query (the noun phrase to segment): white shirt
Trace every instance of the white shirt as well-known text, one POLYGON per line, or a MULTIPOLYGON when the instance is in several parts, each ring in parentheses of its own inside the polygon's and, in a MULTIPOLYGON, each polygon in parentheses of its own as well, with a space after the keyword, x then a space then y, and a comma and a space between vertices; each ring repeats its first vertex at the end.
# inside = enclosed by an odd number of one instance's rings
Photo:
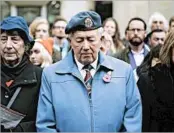
MULTIPOLYGON (((74 56, 76 64, 77 64, 78 68, 78 69, 80 72, 83 78, 84 79, 86 75, 86 71, 83 69, 84 65, 79 62, 76 58, 75 56, 74 56)), ((97 58, 92 64, 89 64, 93 67, 90 71, 92 77, 94 77, 97 67, 98 57, 97 58)))
POLYGON ((142 62, 144 59, 144 50, 143 48, 140 52, 136 52, 132 50, 131 51, 133 55, 135 60, 136 66, 139 66, 142 62))

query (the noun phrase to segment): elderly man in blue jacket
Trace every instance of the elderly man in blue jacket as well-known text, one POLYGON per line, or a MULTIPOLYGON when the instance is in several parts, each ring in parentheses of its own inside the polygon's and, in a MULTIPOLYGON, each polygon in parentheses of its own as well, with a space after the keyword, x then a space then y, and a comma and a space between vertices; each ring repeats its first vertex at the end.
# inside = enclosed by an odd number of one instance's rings
POLYGON ((69 39, 72 49, 64 59, 44 69, 43 73, 40 93, 38 107, 36 126, 38 132, 116 132, 120 131, 133 132, 140 132, 142 123, 142 109, 140 97, 134 78, 131 66, 124 62, 114 58, 107 56, 100 52, 102 29, 101 18, 96 12, 90 11, 85 11, 79 13, 72 17, 66 27, 66 33, 69 34, 69 39))

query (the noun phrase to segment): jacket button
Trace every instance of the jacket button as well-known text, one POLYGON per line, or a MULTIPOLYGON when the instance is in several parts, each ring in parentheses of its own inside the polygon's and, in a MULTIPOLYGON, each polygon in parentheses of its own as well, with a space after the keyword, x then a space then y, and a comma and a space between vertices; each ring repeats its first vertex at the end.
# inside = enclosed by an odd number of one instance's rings
POLYGON ((9 98, 8 92, 5 92, 5 98, 9 98))

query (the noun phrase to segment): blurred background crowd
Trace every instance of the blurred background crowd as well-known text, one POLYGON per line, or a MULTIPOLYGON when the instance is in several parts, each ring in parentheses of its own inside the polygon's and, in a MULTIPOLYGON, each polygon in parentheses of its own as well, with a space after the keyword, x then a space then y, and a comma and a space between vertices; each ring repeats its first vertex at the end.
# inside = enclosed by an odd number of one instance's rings
MULTIPOLYGON (((127 23, 131 18, 136 16, 140 17, 144 19, 147 24, 149 19, 149 18, 153 13, 157 11, 163 14, 168 21, 174 14, 174 1, 172 0, 140 0, 142 1, 130 0, 132 1, 126 0, 123 1, 119 0, 110 0, 112 1, 106 0, 101 1, 89 0, 66 0, 58 1, 40 0, 36 1, 32 0, 31 1, 25 0, 6 0, 2 0, 0 4, 1 6, 1 20, 6 17, 11 15, 14 16, 18 15, 24 17, 28 23, 29 25, 36 17, 41 16, 47 19, 51 27, 55 19, 55 17, 59 15, 63 17, 68 21, 74 15, 80 11, 87 10, 93 10, 100 14, 103 22, 106 18, 111 17, 115 18, 118 22, 120 29, 121 37, 124 37, 124 33, 127 23)), ((149 31, 149 26, 148 29, 149 31)))
MULTIPOLYGON (((11 0, 7 1, 1 1, 1 20, 9 16, 22 16, 27 22, 29 29, 29 33, 33 40, 33 45, 32 49, 27 48, 27 55, 32 64, 44 68, 63 59, 71 49, 70 43, 69 39, 70 35, 65 34, 65 29, 71 17, 78 13, 78 12, 87 10, 96 11, 101 16, 103 31, 102 29, 101 45, 100 49, 105 54, 122 60, 128 63, 132 66, 139 90, 140 90, 144 112, 143 117, 143 121, 144 125, 150 125, 148 117, 151 117, 148 113, 150 106, 153 111, 152 115, 152 127, 143 127, 143 131, 173 131, 174 115, 173 117, 174 105, 173 81, 174 77, 174 0, 136 1, 98 1, 86 0, 81 1, 79 0, 67 1, 69 0, 61 1, 18 1, 11 0), (161 120, 161 113, 165 116, 168 121, 161 120), (157 88, 162 91, 157 91, 151 92, 151 90, 155 89, 157 88), (171 114, 164 115, 167 109, 171 114), (160 124, 156 124, 157 118, 160 122, 160 124), (155 128, 161 128, 163 125, 163 129, 157 130, 155 128), (158 107, 162 108, 159 113, 158 107), (168 91, 166 91, 166 86, 168 85, 168 91), (158 95, 157 100, 153 98, 158 95), (146 92, 149 87, 150 92, 146 92), (152 98, 152 102, 148 101, 152 98), (158 64, 163 64, 162 66, 158 64)), ((6 30, 2 30, 1 43, 6 44, 7 40, 6 30)), ((23 32, 19 32, 19 36, 23 37, 23 32)), ((7 82, 8 88, 12 82, 7 82)), ((10 49, 12 45, 7 45, 10 49)), ((9 74, 8 70, 5 74, 9 74)), ((13 22, 18 24, 18 21, 13 22)))

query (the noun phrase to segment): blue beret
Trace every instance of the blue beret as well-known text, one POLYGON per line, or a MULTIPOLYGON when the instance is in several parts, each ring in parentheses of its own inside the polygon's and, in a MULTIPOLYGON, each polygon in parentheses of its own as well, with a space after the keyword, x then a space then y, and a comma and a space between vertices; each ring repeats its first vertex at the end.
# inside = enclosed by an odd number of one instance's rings
POLYGON ((83 11, 85 12, 81 12, 72 17, 70 21, 68 23, 65 30, 65 33, 68 34, 71 32, 78 31, 82 31, 93 30, 98 28, 102 26, 101 22, 101 18, 99 14, 93 11, 83 11))
POLYGON ((3 30, 9 30, 18 29, 22 30, 25 34, 29 42, 30 40, 30 42, 34 40, 30 37, 29 32, 28 26, 27 23, 23 17, 19 16, 11 16, 9 17, 8 17, 2 20, 0 25, 0 29, 3 30))

